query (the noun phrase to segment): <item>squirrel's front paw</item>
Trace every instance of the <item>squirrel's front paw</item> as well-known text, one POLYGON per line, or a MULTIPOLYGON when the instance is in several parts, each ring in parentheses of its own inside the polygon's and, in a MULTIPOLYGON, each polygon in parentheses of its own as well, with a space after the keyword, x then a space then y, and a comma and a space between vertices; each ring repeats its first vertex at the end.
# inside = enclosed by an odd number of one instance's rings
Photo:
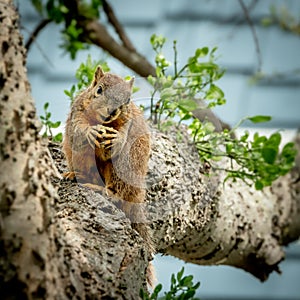
POLYGON ((108 148, 111 148, 111 157, 114 157, 122 152, 126 143, 127 139, 127 135, 125 131, 125 134, 123 130, 119 131, 116 138, 112 140, 112 143, 110 147, 108 148))
POLYGON ((87 129, 86 136, 87 140, 92 148, 96 147, 98 148, 102 148, 106 149, 107 147, 111 147, 113 139, 117 138, 118 131, 113 128, 99 124, 90 127, 87 129))

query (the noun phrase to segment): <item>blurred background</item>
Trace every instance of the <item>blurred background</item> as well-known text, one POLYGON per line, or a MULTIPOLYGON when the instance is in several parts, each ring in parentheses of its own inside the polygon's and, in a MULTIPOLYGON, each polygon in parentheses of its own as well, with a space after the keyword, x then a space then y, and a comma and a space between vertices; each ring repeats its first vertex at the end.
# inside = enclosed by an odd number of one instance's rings
MULTIPOLYGON (((242 117, 256 115, 270 115, 274 118, 262 128, 249 128, 269 132, 281 129, 285 139, 290 139, 300 125, 300 0, 256 0, 243 1, 248 10, 246 14, 238 0, 225 1, 215 0, 171 0, 167 1, 155 0, 111 0, 110 3, 134 45, 149 61, 153 63, 154 53, 150 44, 150 36, 154 33, 165 36, 168 40, 165 49, 166 57, 172 60, 172 48, 173 40, 177 40, 179 64, 184 64, 187 58, 193 54, 196 48, 207 46, 210 48, 217 47, 218 64, 225 68, 226 72, 219 84, 225 93, 227 104, 214 110, 220 118, 231 125, 236 124, 242 117)), ((184 266, 186 275, 193 274, 195 282, 200 280, 201 284, 198 295, 202 300, 223 299, 300 299, 300 243, 295 243, 286 249, 286 260, 281 263, 282 274, 272 274, 267 282, 262 283, 243 271, 229 267, 219 266, 206 267, 187 264, 175 258, 157 255, 155 262, 158 281, 163 284, 164 289, 168 288, 171 274, 176 273, 184 266)), ((53 120, 65 122, 69 108, 70 101, 63 91, 70 88, 76 81, 74 75, 80 63, 86 61, 88 53, 96 60, 101 59, 106 60, 112 72, 122 76, 133 75, 133 72, 101 50, 93 46, 87 51, 79 52, 75 60, 71 60, 60 47, 61 41, 59 26, 50 23, 40 34, 28 53, 27 65, 29 79, 39 115, 43 114, 43 104, 49 101, 53 120)), ((32 6, 30 0, 14 0, 21 15, 21 27, 25 42, 41 19, 32 6)), ((136 76, 136 85, 142 88, 138 97, 150 97, 144 79, 136 76)), ((102 15, 101 21, 106 25, 107 21, 102 15)))

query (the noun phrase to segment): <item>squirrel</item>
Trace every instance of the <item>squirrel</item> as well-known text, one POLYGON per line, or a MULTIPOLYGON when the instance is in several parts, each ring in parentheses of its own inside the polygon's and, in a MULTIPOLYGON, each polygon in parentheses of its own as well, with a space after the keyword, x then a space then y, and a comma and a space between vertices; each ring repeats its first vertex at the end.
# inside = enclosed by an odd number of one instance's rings
MULTIPOLYGON (((129 81, 110 73, 104 73, 102 68, 98 65, 91 84, 76 97, 71 107, 71 111, 67 119, 62 149, 65 155, 69 171, 63 174, 65 178, 73 180, 75 179, 83 185, 98 191, 104 191, 108 195, 120 201, 120 207, 131 221, 132 227, 137 230, 147 245, 150 258, 154 253, 151 231, 147 223, 145 211, 143 204, 145 200, 145 179, 148 169, 148 163, 150 155, 150 136, 147 124, 142 112, 131 100, 134 77, 129 81)), ((147 281, 151 286, 153 279, 151 262, 147 270, 147 281)))

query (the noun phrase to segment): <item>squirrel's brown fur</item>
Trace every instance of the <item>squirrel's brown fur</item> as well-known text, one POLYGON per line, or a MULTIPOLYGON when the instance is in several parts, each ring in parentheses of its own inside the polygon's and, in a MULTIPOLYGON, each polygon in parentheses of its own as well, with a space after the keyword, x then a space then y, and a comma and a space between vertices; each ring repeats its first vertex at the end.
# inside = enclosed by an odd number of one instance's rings
POLYGON ((130 99, 132 90, 133 80, 127 81, 116 75, 105 73, 98 66, 91 85, 80 93, 75 99, 66 123, 65 134, 63 144, 63 150, 66 157, 69 170, 64 176, 70 179, 74 179, 86 186, 98 190, 104 190, 110 195, 120 199, 121 207, 127 216, 131 219, 133 228, 137 230, 144 239, 152 255, 153 249, 151 235, 146 220, 143 204, 145 200, 145 177, 147 172, 150 149, 150 136, 146 122, 141 111, 130 99))

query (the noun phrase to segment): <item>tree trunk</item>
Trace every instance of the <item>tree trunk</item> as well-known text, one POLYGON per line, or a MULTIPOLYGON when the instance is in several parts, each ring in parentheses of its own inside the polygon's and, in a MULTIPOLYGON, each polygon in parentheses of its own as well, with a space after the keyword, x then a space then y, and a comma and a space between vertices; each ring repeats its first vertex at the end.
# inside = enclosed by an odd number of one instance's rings
POLYGON ((25 53, 18 27, 18 15, 11 1, 0 1, 0 45, 1 49, 0 72, 0 89, 1 93, 0 120, 0 158, 1 164, 0 189, 0 247, 1 251, 0 260, 0 294, 2 299, 44 298, 53 294, 60 285, 57 275, 59 265, 56 250, 55 236, 60 234, 58 228, 54 227, 53 221, 54 213, 54 203, 58 198, 56 191, 50 180, 52 176, 56 176, 55 169, 47 147, 41 143, 39 136, 40 124, 37 119, 33 102, 30 93, 30 88, 25 70, 25 53))
MULTIPOLYGON (((38 134, 40 129, 30 92, 25 69, 25 55, 18 28, 18 16, 9 0, 0 2, 0 34, 1 58, 0 67, 1 113, 0 156, 1 166, 0 189, 0 294, 3 299, 137 299, 141 288, 146 289, 145 276, 147 264, 147 248, 142 239, 130 226, 130 222, 108 197, 60 178, 59 174, 67 168, 59 145, 51 144, 50 148, 55 164, 38 134)), ((198 264, 225 264, 243 268, 262 280, 266 279, 270 271, 277 270, 279 262, 284 258, 282 247, 300 236, 300 184, 299 180, 300 158, 294 171, 279 180, 270 188, 258 193, 240 182, 223 186, 224 175, 219 173, 209 177, 205 168, 199 162, 198 155, 183 131, 183 141, 177 142, 175 133, 166 136, 153 130, 152 141, 152 151, 148 181, 148 199, 147 206, 148 218, 153 230, 158 251, 198 264)))

